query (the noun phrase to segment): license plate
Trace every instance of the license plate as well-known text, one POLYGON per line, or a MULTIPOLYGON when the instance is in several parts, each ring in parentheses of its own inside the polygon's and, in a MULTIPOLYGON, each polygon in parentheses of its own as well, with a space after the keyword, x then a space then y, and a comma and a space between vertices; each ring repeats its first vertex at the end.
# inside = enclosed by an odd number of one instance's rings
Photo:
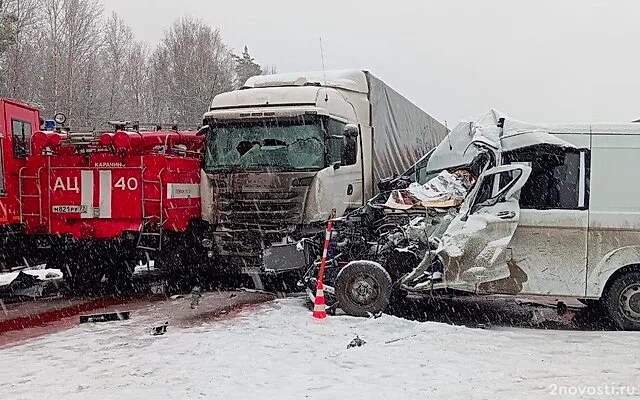
POLYGON ((52 207, 52 212, 55 213, 78 213, 82 214, 88 212, 88 208, 87 205, 76 205, 72 206, 66 205, 58 205, 52 207))
POLYGON ((298 251, 296 244, 276 246, 268 248, 263 251, 263 265, 266 270, 281 271, 295 270, 303 268, 306 264, 306 260, 303 252, 298 251))

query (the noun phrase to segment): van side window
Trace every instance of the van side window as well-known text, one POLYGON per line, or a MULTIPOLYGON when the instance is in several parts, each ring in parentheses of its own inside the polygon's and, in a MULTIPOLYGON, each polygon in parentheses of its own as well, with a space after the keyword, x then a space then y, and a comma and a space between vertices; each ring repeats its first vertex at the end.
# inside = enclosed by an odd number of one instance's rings
POLYGON ((28 122, 17 120, 12 120, 12 133, 14 157, 19 158, 24 158, 30 154, 30 147, 31 143, 30 141, 32 133, 32 125, 28 122))
MULTIPOLYGON (((532 172, 527 182, 522 189, 520 195, 520 208, 525 209, 563 209, 567 210, 584 208, 585 201, 580 199, 581 171, 581 152, 576 149, 562 149, 546 145, 539 145, 503 154, 505 164, 518 163, 526 164, 532 167, 532 172)), ((588 171, 584 171, 583 177, 589 177, 588 171)), ((583 165, 588 169, 588 161, 583 165)), ((588 158, 588 153, 584 155, 588 158)))
POLYGON ((487 176, 485 176, 482 182, 473 204, 472 212, 476 211, 477 207, 487 203, 496 203, 503 200, 504 193, 498 198, 499 194, 516 182, 516 181, 521 175, 521 170, 511 170, 487 176))

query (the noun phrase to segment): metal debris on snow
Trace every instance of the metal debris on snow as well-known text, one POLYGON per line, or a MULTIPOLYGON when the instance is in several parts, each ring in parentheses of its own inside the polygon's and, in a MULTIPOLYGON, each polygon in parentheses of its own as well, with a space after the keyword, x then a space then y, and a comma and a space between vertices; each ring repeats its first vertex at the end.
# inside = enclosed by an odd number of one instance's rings
POLYGON ((164 335, 167 332, 168 322, 163 323, 165 324, 155 327, 151 328, 150 333, 154 336, 164 335))
POLYGON ((358 337, 360 336, 356 335, 356 337, 347 345, 347 349, 349 349, 355 347, 360 347, 367 343, 366 342, 366 341, 358 337))

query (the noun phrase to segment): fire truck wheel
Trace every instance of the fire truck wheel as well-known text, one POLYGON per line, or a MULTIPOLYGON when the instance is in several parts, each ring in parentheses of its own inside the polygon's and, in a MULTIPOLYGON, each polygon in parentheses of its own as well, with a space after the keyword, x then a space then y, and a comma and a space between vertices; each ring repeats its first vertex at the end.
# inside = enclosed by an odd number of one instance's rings
POLYGON ((167 280, 167 291, 171 294, 180 294, 189 293, 193 287, 190 277, 190 270, 185 268, 183 265, 183 259, 182 252, 179 248, 174 251, 169 252, 163 257, 162 264, 162 268, 167 280))
POLYGON ((76 260, 71 259, 63 263, 62 271, 65 275, 65 280, 69 296, 96 296, 101 294, 101 282, 103 274, 97 272, 96 269, 86 265, 81 265, 81 263, 76 260))
POLYGON ((133 272, 126 260, 122 259, 111 263, 105 275, 106 280, 104 288, 107 294, 125 294, 133 291, 133 272))

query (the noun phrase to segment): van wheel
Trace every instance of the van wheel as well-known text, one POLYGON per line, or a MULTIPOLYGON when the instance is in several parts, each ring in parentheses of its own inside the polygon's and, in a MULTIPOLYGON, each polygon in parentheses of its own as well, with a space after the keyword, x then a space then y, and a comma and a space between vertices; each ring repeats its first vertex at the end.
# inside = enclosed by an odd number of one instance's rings
POLYGON ((392 281, 388 272, 377 263, 369 261, 355 261, 344 267, 339 273, 336 279, 336 295, 340 308, 350 316, 364 317, 384 311, 388 305, 390 300, 392 285, 392 281))
POLYGON ((608 314, 618 327, 624 330, 640 330, 640 272, 629 272, 618 277, 612 282, 605 294, 605 304, 608 314))

